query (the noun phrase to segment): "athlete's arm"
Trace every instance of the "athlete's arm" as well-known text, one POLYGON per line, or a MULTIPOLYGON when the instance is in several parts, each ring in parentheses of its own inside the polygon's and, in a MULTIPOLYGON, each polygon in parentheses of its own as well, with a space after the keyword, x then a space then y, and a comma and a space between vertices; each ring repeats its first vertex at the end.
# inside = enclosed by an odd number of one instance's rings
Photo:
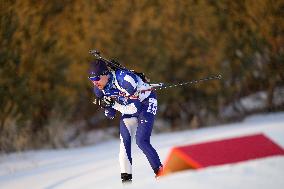
POLYGON ((134 96, 135 92, 136 94, 138 84, 136 83, 138 82, 136 77, 134 74, 124 71, 118 71, 116 74, 116 76, 117 82, 119 86, 119 90, 124 93, 126 97, 123 103, 115 102, 112 108, 113 108, 119 111, 123 114, 133 114, 137 113, 140 108, 141 104, 141 103, 138 98, 129 98, 130 96, 134 96))

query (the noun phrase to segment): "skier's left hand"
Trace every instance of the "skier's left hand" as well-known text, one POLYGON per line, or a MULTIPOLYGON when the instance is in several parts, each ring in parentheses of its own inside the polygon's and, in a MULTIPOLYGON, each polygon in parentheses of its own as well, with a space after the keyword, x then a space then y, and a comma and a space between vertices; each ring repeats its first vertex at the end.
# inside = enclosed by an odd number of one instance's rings
POLYGON ((111 108, 106 108, 104 114, 105 112, 105 116, 110 119, 114 119, 116 112, 117 111, 111 108))
POLYGON ((115 102, 113 98, 106 96, 104 96, 101 100, 101 106, 104 108, 109 108, 113 106, 115 102))

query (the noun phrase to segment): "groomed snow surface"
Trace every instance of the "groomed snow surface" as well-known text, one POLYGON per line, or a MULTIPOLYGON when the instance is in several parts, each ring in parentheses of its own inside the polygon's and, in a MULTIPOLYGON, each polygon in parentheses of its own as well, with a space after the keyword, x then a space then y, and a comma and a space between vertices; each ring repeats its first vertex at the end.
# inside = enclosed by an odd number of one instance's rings
MULTIPOLYGON (((284 156, 275 156, 227 165, 211 167, 205 169, 195 170, 189 170, 169 175, 156 180, 152 171, 143 153, 138 149, 136 145, 133 145, 133 184, 124 186, 121 184, 118 158, 119 140, 113 140, 93 146, 73 149, 51 150, 34 151, 0 156, 0 189, 74 189, 135 188, 144 189, 148 188, 177 189, 256 189, 284 189, 284 156)), ((257 133, 263 133, 283 148, 284 148, 284 112, 271 114, 253 116, 240 123, 231 124, 195 130, 155 135, 152 136, 152 143, 160 155, 162 161, 164 162, 172 146, 198 143, 257 133)))

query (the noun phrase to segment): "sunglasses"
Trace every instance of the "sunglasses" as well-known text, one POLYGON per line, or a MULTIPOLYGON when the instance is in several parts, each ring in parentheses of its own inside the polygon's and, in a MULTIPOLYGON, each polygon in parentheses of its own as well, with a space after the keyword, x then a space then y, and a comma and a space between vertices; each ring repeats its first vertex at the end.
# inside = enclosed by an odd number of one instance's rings
POLYGON ((89 76, 88 78, 92 81, 99 81, 101 76, 89 76))
POLYGON ((100 80, 102 75, 106 75, 110 72, 107 70, 103 72, 99 75, 95 75, 97 74, 95 72, 91 72, 89 77, 88 78, 92 81, 99 81, 100 80))

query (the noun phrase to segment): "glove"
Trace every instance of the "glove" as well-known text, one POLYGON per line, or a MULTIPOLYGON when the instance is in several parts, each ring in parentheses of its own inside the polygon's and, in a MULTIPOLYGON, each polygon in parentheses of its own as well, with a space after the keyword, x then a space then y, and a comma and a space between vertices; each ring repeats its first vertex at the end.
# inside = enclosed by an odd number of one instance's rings
POLYGON ((104 110, 106 111, 104 112, 106 117, 110 119, 114 119, 116 112, 117 111, 111 108, 108 108, 104 110))
POLYGON ((110 108, 114 105, 115 101, 110 97, 104 96, 105 97, 95 99, 93 102, 93 104, 99 105, 101 108, 110 108))
POLYGON ((105 108, 109 108, 113 106, 115 102, 111 97, 105 96, 101 99, 101 107, 105 108))

